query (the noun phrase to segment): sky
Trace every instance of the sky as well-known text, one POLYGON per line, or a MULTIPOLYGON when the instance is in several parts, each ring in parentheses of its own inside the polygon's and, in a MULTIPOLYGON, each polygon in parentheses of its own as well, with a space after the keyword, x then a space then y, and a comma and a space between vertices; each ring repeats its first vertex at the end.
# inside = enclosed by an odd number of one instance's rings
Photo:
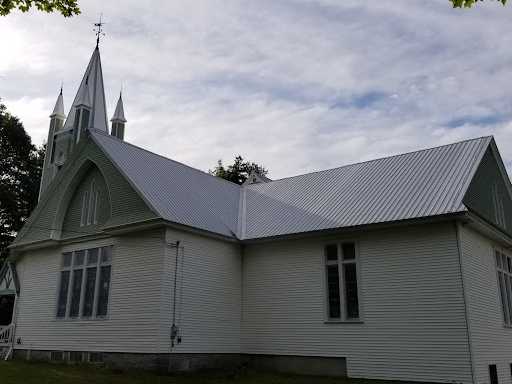
POLYGON ((227 164, 238 154, 267 168, 271 178, 280 178, 487 135, 494 135, 509 173, 512 166, 512 3, 504 7, 493 1, 484 2, 469 10, 453 9, 448 0, 261 0, 113 1, 79 0, 81 15, 67 19, 57 14, 15 12, 0 19, 2 54, 0 61, 0 97, 11 112, 19 117, 36 145, 42 144, 48 135, 49 117, 63 82, 66 114, 95 46, 93 24, 103 12, 105 34, 100 44, 109 120, 113 113, 119 92, 122 87, 126 119, 126 141, 205 171, 214 167, 220 158, 227 164))

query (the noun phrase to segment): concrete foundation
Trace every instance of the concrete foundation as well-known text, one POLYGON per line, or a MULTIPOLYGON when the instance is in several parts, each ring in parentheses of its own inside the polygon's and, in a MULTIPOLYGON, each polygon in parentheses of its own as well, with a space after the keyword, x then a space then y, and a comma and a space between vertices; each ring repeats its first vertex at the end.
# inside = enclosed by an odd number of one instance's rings
POLYGON ((337 377, 347 377, 346 359, 342 357, 325 357, 303 356, 266 355, 246 355, 245 359, 247 366, 255 370, 281 372, 282 373, 292 373, 306 375, 328 376, 337 377))
POLYGON ((256 370, 310 375, 342 377, 347 375, 346 358, 269 355, 213 354, 147 354, 107 352, 51 351, 16 349, 13 358, 23 360, 49 361, 73 364, 81 363, 100 364, 113 369, 127 370, 132 369, 139 369, 170 373, 194 372, 208 370, 236 371, 243 367, 256 370))

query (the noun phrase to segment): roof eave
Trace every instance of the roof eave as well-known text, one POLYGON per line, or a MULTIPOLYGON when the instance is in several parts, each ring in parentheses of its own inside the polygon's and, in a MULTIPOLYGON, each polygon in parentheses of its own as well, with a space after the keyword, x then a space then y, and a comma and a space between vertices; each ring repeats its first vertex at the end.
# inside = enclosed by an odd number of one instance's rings
POLYGON ((373 230, 393 228, 405 226, 444 222, 456 220, 467 221, 467 211, 459 211, 455 212, 417 218, 397 220, 393 221, 365 224, 350 226, 325 229, 312 231, 278 235, 255 238, 242 239, 241 243, 248 244, 285 240, 297 239, 299 238, 325 236, 341 234, 347 234, 367 230, 373 230))

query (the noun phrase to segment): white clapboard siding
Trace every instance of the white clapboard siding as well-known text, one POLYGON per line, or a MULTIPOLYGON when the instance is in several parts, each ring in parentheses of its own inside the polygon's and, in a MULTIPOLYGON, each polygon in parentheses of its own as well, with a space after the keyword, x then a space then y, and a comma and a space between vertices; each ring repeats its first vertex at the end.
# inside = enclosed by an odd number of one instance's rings
POLYGON ((499 293, 494 256, 494 245, 492 241, 467 227, 462 227, 460 236, 463 259, 464 282, 468 301, 469 326, 472 344, 472 353, 473 357, 476 383, 480 384, 489 383, 489 364, 496 364, 500 383, 507 384, 511 382, 512 346, 512 329, 503 327, 503 315, 499 293))
POLYGON ((160 295, 164 257, 164 229, 157 231, 151 231, 113 239, 80 243, 59 248, 31 251, 26 254, 16 263, 21 285, 21 292, 19 297, 16 336, 22 339, 22 343, 16 348, 47 350, 129 352, 150 353, 167 352, 168 335, 163 333, 159 321, 161 299, 160 295), (114 244, 112 266, 111 288, 108 319, 102 320, 56 320, 56 307, 62 250, 90 248, 107 244, 114 244))
MULTIPOLYGON (((176 323, 180 330, 182 341, 171 351, 175 353, 240 353, 241 291, 241 275, 242 271, 240 249, 239 245, 194 234, 167 229, 168 242, 173 243, 179 240, 181 247, 178 266, 177 281, 176 323)), ((171 325, 175 258, 175 248, 168 247, 164 270, 167 277, 162 284, 161 325, 167 333, 166 340, 168 344, 171 325)))
POLYGON ((324 324, 325 309, 323 247, 327 240, 314 238, 248 245, 245 251, 243 265, 243 279, 242 352, 252 354, 331 356, 347 357, 348 376, 356 377, 426 381, 470 383, 472 379, 455 227, 452 223, 397 228, 393 230, 359 233, 356 239, 360 250, 361 286, 360 300, 364 314, 364 324, 324 324))

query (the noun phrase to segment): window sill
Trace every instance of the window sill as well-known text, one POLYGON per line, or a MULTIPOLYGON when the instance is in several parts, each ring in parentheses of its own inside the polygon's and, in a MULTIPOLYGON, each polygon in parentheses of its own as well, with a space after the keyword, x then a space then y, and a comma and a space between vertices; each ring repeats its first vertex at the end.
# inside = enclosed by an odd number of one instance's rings
POLYGON ((364 321, 360 320, 326 320, 325 319, 324 324, 364 324, 364 321))

